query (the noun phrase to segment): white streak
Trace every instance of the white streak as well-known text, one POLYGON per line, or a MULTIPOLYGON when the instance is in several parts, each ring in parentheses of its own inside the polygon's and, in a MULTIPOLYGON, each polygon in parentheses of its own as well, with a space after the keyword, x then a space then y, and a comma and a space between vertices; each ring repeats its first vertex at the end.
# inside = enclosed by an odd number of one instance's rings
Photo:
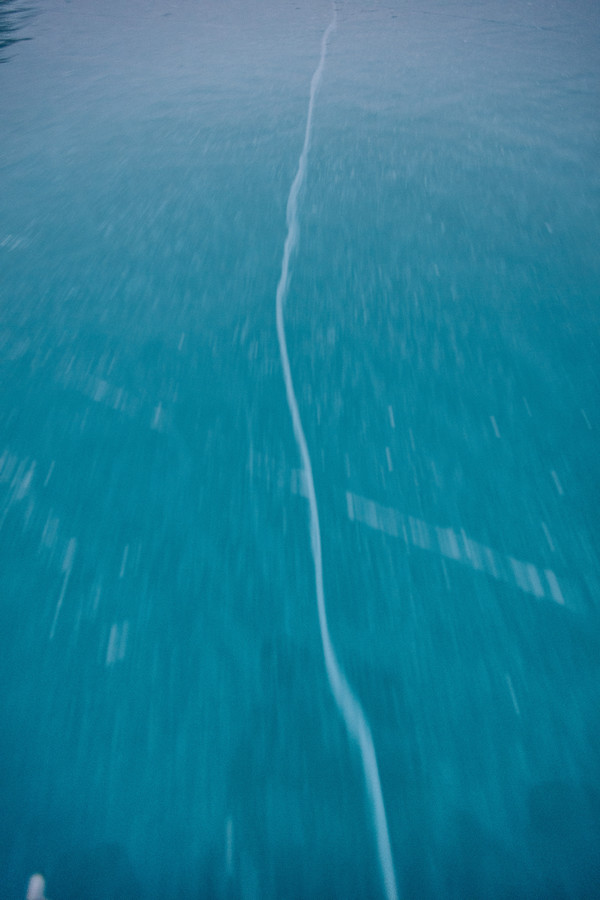
POLYGON ((15 499, 18 501, 24 499, 31 485, 35 473, 36 463, 32 462, 28 471, 22 478, 16 488, 15 499))
POLYGON ((550 590, 553 600, 561 605, 565 605, 565 601, 556 576, 553 571, 546 569, 544 571, 550 590))
POLYGON ((59 522, 58 518, 54 517, 51 511, 45 523, 41 538, 41 545, 51 550, 52 550, 55 545, 57 539, 59 522))
POLYGON ((163 425, 164 415, 161 402, 160 401, 155 408, 151 425, 151 430, 162 430, 163 425))
POLYGON ((516 697, 513 686, 512 681, 509 674, 505 674, 506 681, 511 697, 514 709, 517 715, 519 716, 521 715, 519 706, 516 697))
POLYGON ((106 662, 107 667, 113 666, 117 661, 123 661, 126 655, 128 635, 129 631, 129 622, 125 620, 122 624, 114 623, 111 627, 107 649, 106 662))
POLYGON ((552 470, 551 474, 555 484, 557 491, 560 496, 564 496, 564 491, 562 485, 556 472, 556 471, 552 470))
POLYGON ((129 545, 127 544, 124 548, 120 569, 119 575, 119 579, 122 579, 124 577, 126 569, 128 556, 129 552, 129 545))
POLYGON ((48 484, 52 475, 55 466, 55 462, 53 461, 52 461, 48 470, 43 486, 46 487, 48 484))
POLYGON ((56 608, 50 632, 49 639, 53 640, 60 611, 63 603, 70 577, 72 569, 77 543, 76 538, 71 538, 68 543, 62 565, 62 571, 64 574, 63 582, 56 608))
POLYGON ((280 277, 276 293, 276 313, 278 340, 289 409, 305 475, 309 506, 311 542, 315 573, 315 582, 320 631, 327 674, 331 689, 347 729, 359 748, 368 795, 371 805, 377 841, 377 848, 387 899, 394 900, 398 896, 384 804, 374 746, 370 728, 360 704, 349 685, 341 669, 330 638, 326 614, 323 580, 321 541, 317 501, 310 457, 297 403, 291 372, 286 340, 283 310, 290 283, 289 261, 298 241, 298 196, 305 177, 311 136, 314 101, 321 81, 329 38, 336 25, 336 11, 322 38, 320 60, 312 78, 304 142, 297 169, 289 194, 287 206, 287 234, 284 246, 280 277))
POLYGON ((353 521, 354 517, 353 498, 351 492, 346 492, 347 506, 348 516, 351 521, 353 521))
POLYGON ((436 527, 436 530, 440 551, 443 555, 451 559, 457 560, 461 560, 461 553, 456 534, 452 528, 442 528, 436 527))
POLYGON ((110 666, 116 661, 117 655, 118 631, 118 626, 115 622, 111 628, 107 649, 106 660, 106 666, 110 666))
POLYGON ((553 542, 552 538, 546 524, 542 521, 541 526, 551 551, 555 553, 555 546, 553 542))

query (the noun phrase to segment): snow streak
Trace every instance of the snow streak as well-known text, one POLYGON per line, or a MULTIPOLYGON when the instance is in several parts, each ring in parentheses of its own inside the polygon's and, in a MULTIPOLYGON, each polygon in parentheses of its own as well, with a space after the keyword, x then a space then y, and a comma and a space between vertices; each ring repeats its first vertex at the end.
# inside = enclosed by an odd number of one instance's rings
POLYGON ((311 544, 314 564, 319 623, 327 674, 332 692, 349 734, 357 744, 360 753, 376 836, 378 856, 383 878, 387 900, 397 900, 397 888, 385 810, 374 745, 368 721, 338 662, 331 640, 327 621, 323 581, 321 539, 318 509, 311 462, 294 389, 286 341, 283 309, 290 285, 290 259, 298 240, 298 196, 305 178, 311 136, 314 102, 322 77, 329 39, 336 26, 336 11, 322 38, 320 60, 311 80, 310 95, 304 142, 297 169, 289 194, 287 206, 287 234, 284 246, 280 277, 276 293, 276 314, 278 339, 287 397, 295 436, 303 465, 309 510, 311 544))

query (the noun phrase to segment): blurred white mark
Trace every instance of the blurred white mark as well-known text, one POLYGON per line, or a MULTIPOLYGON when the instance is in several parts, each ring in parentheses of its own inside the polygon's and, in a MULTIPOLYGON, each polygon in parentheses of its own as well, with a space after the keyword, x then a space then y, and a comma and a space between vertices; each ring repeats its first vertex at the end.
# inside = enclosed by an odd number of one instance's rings
POLYGON ((495 551, 488 547, 483 545, 479 545, 485 557, 485 564, 483 570, 496 579, 501 579, 501 574, 497 564, 497 557, 495 551))
POLYGON ((531 416, 532 418, 532 413, 528 403, 527 398, 524 396, 522 397, 527 412, 530 418, 531 416))
POLYGON ((41 545, 46 548, 52 550, 54 547, 57 539, 59 520, 50 513, 49 513, 42 532, 41 541, 41 545))
POLYGON ((32 516, 35 506, 34 500, 30 498, 27 503, 23 517, 24 530, 27 530, 31 523, 32 516))
POLYGON ((564 606, 566 604, 556 576, 551 570, 545 568, 544 573, 549 586, 552 599, 559 604, 564 606))
POLYGON ((53 460, 50 465, 46 476, 44 482, 43 486, 46 487, 48 484, 52 476, 54 470, 55 464, 53 460))
POLYGON ((485 571, 484 562, 483 547, 476 542, 467 537, 466 533, 461 528, 461 533, 462 541, 466 558, 471 567, 476 570, 481 571, 485 571))
POLYGON ((180 336, 179 342, 178 345, 178 351, 181 351, 183 347, 185 339, 185 334, 183 331, 180 336))
POLYGON ((162 430, 163 424, 163 413, 162 404, 159 402, 154 411, 151 427, 154 430, 162 430))
POLYGON ((446 587, 447 591, 451 591, 451 584, 446 564, 444 559, 442 557, 441 562, 441 566, 443 574, 446 587))
POLYGON ((124 659, 126 654, 129 625, 128 620, 121 623, 114 623, 111 628, 108 644, 106 658, 106 667, 114 665, 115 663, 124 659))
POLYGON ((541 526, 549 546, 551 551, 555 553, 555 546, 551 536, 548 528, 545 522, 541 522, 541 526))
POLYGON ((395 430, 395 423, 393 410, 391 405, 389 405, 388 408, 388 412, 390 423, 391 428, 395 430))
POLYGON ((491 414, 490 419, 496 438, 500 438, 500 433, 494 416, 492 415, 491 414))
POLYGON ((512 701, 516 713, 520 718, 520 709, 516 697, 513 686, 512 681, 508 672, 505 677, 512 701))
POLYGON ((592 426, 590 421, 585 410, 582 408, 580 411, 589 430, 592 430, 592 426))
POLYGON ((354 512, 353 497, 350 492, 346 492, 347 506, 347 513, 350 520, 353 521, 355 517, 354 512))
POLYGON ((124 397, 125 392, 123 388, 117 388, 115 391, 112 406, 115 411, 125 410, 124 397))
POLYGON ((52 624, 49 637, 50 641, 54 638, 57 621, 64 599, 71 573, 77 545, 76 538, 71 538, 68 543, 63 560, 62 567, 62 571, 64 574, 63 582, 52 624))
POLYGON ((558 493, 560 496, 564 496, 564 491, 556 471, 552 470, 551 473, 553 479, 558 493))
POLYGON ((35 469, 35 462, 30 465, 26 472, 27 460, 18 461, 17 457, 5 451, 0 459, 0 483, 10 482, 9 494, 4 503, 4 508, 0 517, 0 528, 2 528, 11 508, 15 503, 24 499, 28 492, 35 469))
POLYGON ((19 491, 24 477, 26 463, 23 459, 18 465, 17 470, 12 479, 10 486, 15 497, 19 491))
POLYGON ((0 482, 4 483, 10 481, 15 468, 17 465, 18 459, 16 455, 12 454, 5 450, 0 460, 0 482))
POLYGON ((422 520, 411 517, 408 517, 408 521, 413 545, 422 549, 430 549, 431 545, 431 542, 428 525, 422 520))
POLYGON ((441 553, 448 558, 456 560, 460 560, 461 554, 456 534, 452 528, 442 528, 436 527, 436 532, 441 553))
POLYGON ((297 494, 307 499, 309 495, 309 491, 305 473, 300 469, 293 469, 291 473, 291 481, 290 488, 292 493, 297 494))
POLYGON ((122 579, 124 577, 126 569, 128 556, 129 552, 129 545, 127 544, 124 548, 121 563, 119 575, 119 579, 122 579))
POLYGON ((386 457, 387 461, 388 469, 390 473, 393 472, 393 468, 391 456, 390 448, 386 446, 386 457))
POLYGON ((45 880, 41 874, 37 873, 30 877, 27 890, 26 900, 48 900, 45 896, 45 889, 46 887, 45 880))
POLYGON ((32 462, 28 471, 22 478, 16 489, 15 499, 20 501, 24 498, 29 490, 35 473, 36 465, 35 461, 32 462))
POLYGON ((5 248, 10 252, 11 252, 20 247, 26 248, 30 243, 27 238, 11 235, 13 234, 7 234, 0 242, 0 247, 5 248))
POLYGON ((96 402, 102 402, 108 394, 109 388, 108 382, 103 379, 96 379, 95 386, 92 395, 92 399, 96 402))
POLYGON ((539 573, 536 567, 531 563, 526 563, 529 578, 529 582, 531 587, 531 591, 535 596, 540 598, 544 596, 544 589, 543 589, 539 573))
POLYGON ((528 580, 526 567, 524 563, 509 556, 508 561, 512 570, 517 587, 526 592, 529 592, 530 587, 529 580, 528 580))

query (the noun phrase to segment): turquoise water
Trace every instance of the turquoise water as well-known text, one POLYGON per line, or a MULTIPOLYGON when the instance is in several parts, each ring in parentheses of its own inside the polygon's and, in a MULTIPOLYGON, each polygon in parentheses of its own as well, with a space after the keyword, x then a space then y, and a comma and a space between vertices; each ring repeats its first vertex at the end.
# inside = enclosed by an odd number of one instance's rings
MULTIPOLYGON (((30 873, 44 871, 49 898, 384 897, 362 765, 329 689, 317 616, 306 488, 286 397, 275 322, 275 297, 286 234, 286 204, 304 140, 310 84, 332 8, 327 4, 139 2, 46 2, 40 5, 0 71, 0 864, 3 898, 23 898, 30 873)), ((312 464, 322 537, 325 594, 332 642, 372 730, 400 896, 426 898, 595 897, 600 879, 600 562, 598 556, 599 302, 599 18, 592 3, 465 3, 340 3, 315 108, 285 319, 292 373, 312 464)))

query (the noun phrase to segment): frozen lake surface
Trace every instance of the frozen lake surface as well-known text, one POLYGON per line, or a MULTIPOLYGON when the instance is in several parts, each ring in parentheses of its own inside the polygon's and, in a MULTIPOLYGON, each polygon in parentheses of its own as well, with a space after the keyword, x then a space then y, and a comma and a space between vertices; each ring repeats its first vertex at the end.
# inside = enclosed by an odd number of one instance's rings
POLYGON ((0 859, 3 899, 22 900, 30 873, 43 871, 51 900, 391 897, 418 898, 593 898, 600 883, 600 331, 600 14, 584 0, 338 3, 336 27, 321 46, 333 8, 315 0, 295 4, 233 0, 43 0, 0 69, 0 859), (331 647, 360 708, 377 763, 352 739, 327 658, 315 579, 315 522, 320 530, 324 599, 331 647), (295 429, 275 315, 279 282, 290 372, 311 472, 295 429), (288 282, 280 288, 284 243, 293 231, 288 282), (297 172, 302 175, 291 221, 288 202, 297 172), (310 143, 302 159, 313 79, 310 143), (385 880, 384 839, 388 840, 392 878, 385 880))

